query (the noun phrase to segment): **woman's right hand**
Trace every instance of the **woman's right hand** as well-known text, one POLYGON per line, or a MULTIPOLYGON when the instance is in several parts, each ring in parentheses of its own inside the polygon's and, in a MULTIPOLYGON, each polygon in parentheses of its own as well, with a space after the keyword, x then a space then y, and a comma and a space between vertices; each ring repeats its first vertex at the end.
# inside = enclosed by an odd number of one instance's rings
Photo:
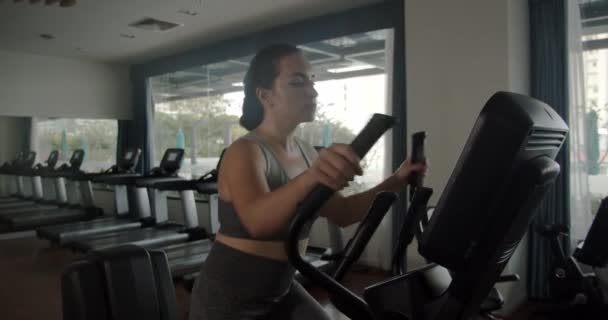
POLYGON ((362 175, 362 170, 359 163, 359 158, 348 144, 338 144, 336 143, 327 148, 321 149, 318 157, 307 173, 311 175, 316 182, 327 186, 336 191, 340 190, 347 186, 353 180, 355 175, 362 175))

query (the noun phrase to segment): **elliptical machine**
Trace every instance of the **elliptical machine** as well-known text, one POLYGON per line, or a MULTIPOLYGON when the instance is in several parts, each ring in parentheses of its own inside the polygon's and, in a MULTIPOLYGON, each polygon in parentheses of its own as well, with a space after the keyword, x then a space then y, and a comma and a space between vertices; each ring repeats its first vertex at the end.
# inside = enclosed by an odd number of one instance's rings
POLYGON ((608 238, 608 198, 603 198, 585 240, 575 250, 573 254, 569 256, 561 242, 561 238, 568 235, 569 229, 567 225, 556 224, 539 226, 536 231, 550 241, 553 260, 551 271, 548 277, 551 296, 555 303, 567 307, 567 312, 581 316, 608 316, 608 306, 605 295, 599 283, 595 270, 606 267, 608 263, 608 249, 606 245, 608 238), (591 268, 594 272, 587 272, 591 268))
MULTIPOLYGON (((318 209, 333 193, 329 188, 318 187, 302 202, 292 223, 286 247, 290 261, 304 275, 327 290, 334 305, 352 319, 379 320, 464 320, 475 316, 527 229, 536 208, 559 172, 559 166, 552 160, 563 144, 568 128, 558 115, 546 104, 518 94, 499 92, 486 104, 433 216, 422 234, 420 252, 425 258, 437 262, 367 287, 361 298, 343 286, 333 277, 318 270, 299 255, 298 238, 300 232, 311 225, 318 209), (495 161, 486 167, 480 166, 489 160, 495 161), (453 271, 451 278, 446 268, 453 271)), ((176 304, 169 271, 164 253, 126 245, 103 252, 96 261, 79 262, 68 267, 61 278, 65 320, 96 319, 176 319, 176 304)), ((350 146, 361 158, 394 122, 392 117, 377 114, 357 137, 350 146)), ((369 221, 384 215, 396 198, 396 194, 383 192, 378 195, 360 229, 366 229, 369 221)), ((339 279, 339 272, 355 261, 369 239, 357 235, 348 247, 346 263, 333 274, 339 279)))
MULTIPOLYGON (((434 207, 429 207, 428 203, 433 193, 433 189, 423 186, 424 177, 414 174, 408 184, 410 201, 407 212, 401 225, 397 242, 393 252, 391 263, 391 270, 392 276, 398 276, 406 274, 408 269, 406 262, 408 248, 415 238, 418 243, 422 242, 422 236, 424 229, 429 225, 429 217, 434 210, 434 207)), ((484 300, 479 309, 479 318, 484 319, 494 320, 503 319, 495 313, 500 310, 504 305, 505 301, 499 290, 494 286, 489 294, 484 300)), ((411 155, 411 159, 412 163, 420 163, 426 161, 425 150, 425 146, 426 132, 422 131, 412 134, 411 155)), ((502 275, 497 279, 497 283, 518 281, 520 277, 516 274, 509 274, 507 275, 502 275)), ((433 262, 426 260, 426 264, 433 262)))
MULTIPOLYGON (((367 237, 355 235, 348 247, 352 257, 340 265, 333 276, 319 271, 302 259, 298 251, 298 236, 316 220, 317 211, 333 193, 331 189, 319 185, 300 205, 291 226, 286 247, 290 262, 305 276, 328 291, 332 303, 350 319, 433 320, 463 320, 475 317, 525 233, 532 218, 544 195, 559 173, 559 165, 553 160, 563 144, 568 128, 558 114, 544 103, 518 94, 498 92, 487 102, 479 117, 427 228, 423 232, 419 250, 425 258, 435 263, 373 285, 365 289, 362 298, 339 283, 341 270, 356 260, 365 246, 367 237)), ((350 146, 362 158, 375 142, 393 123, 384 116, 376 115, 350 146)), ((380 193, 361 224, 365 225, 387 211, 396 196, 389 193, 380 193)))

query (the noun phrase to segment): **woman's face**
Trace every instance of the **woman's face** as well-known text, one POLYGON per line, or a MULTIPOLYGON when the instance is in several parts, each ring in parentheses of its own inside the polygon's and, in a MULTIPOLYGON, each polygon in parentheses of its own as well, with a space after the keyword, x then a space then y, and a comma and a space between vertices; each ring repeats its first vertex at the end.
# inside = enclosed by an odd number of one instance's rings
POLYGON ((306 60, 302 54, 295 53, 282 57, 279 61, 278 65, 279 73, 275 79, 273 87, 268 96, 272 112, 276 115, 277 119, 286 120, 284 121, 292 120, 296 123, 307 122, 313 121, 315 117, 317 92, 314 88, 313 75, 311 75, 311 68, 310 63, 306 60))

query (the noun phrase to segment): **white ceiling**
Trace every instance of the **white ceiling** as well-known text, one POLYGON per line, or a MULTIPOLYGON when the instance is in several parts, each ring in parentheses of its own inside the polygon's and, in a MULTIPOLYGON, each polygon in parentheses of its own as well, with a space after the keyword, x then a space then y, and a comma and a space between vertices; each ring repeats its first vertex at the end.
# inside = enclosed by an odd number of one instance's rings
POLYGON ((76 6, 69 8, 61 8, 57 5, 45 6, 42 1, 36 4, 31 4, 26 0, 16 3, 12 0, 0 0, 0 49, 45 55, 88 59, 119 63, 139 63, 158 57, 178 52, 204 44, 294 21, 381 1, 379 0, 79 0, 76 6), (145 17, 150 17, 177 23, 184 26, 162 33, 136 29, 127 25, 145 17), (44 33, 53 35, 56 39, 46 40, 38 36, 44 33), (197 16, 190 16, 177 11, 184 10, 197 12, 197 16), (121 34, 136 36, 132 39, 121 37, 121 34))

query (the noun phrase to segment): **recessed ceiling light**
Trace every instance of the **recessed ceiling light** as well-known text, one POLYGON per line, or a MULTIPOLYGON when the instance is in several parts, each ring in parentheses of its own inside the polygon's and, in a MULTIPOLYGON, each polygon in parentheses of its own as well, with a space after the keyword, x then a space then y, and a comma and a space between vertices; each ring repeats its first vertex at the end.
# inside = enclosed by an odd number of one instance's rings
POLYGON ((184 15, 194 16, 198 15, 198 12, 185 9, 181 9, 177 11, 179 12, 177 13, 186 14, 184 15))
POLYGON ((39 37, 46 40, 50 40, 55 39, 55 36, 51 34, 43 33, 44 34, 39 34, 39 37))
POLYGON ((242 87, 245 85, 241 82, 235 82, 237 83, 232 83, 232 86, 237 87, 242 87))
POLYGON ((135 37, 135 35, 130 34, 126 34, 122 33, 121 32, 120 37, 131 39, 134 39, 135 37))
POLYGON ((182 25, 176 23, 165 21, 160 20, 152 18, 145 18, 129 24, 129 26, 145 30, 161 32, 169 30, 177 27, 182 25))

